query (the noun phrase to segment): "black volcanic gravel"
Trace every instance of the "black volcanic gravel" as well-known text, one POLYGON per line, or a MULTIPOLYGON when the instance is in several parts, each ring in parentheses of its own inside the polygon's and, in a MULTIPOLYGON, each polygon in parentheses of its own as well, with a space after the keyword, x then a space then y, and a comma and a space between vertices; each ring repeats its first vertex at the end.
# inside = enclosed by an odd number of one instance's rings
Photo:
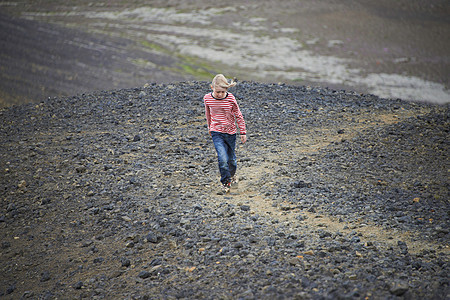
POLYGON ((30 298, 34 299, 75 298, 112 299, 449 299, 449 193, 448 189, 449 151, 449 107, 382 99, 374 96, 319 88, 241 82, 233 89, 245 118, 249 134, 248 143, 237 148, 240 185, 228 195, 217 195, 218 177, 215 153, 206 128, 202 98, 209 89, 208 82, 184 82, 170 85, 151 84, 142 88, 99 92, 43 101, 38 104, 15 106, 0 111, 1 150, 0 155, 0 224, 1 244, 0 295, 7 299, 30 298))

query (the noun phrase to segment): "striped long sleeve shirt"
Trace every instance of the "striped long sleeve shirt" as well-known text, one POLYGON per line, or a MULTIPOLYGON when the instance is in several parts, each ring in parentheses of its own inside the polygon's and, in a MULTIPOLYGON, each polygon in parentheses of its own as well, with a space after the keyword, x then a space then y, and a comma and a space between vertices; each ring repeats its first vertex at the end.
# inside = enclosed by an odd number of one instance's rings
POLYGON ((209 131, 213 131, 230 134, 234 134, 237 132, 237 128, 236 123, 237 123, 241 135, 245 135, 246 133, 245 121, 233 94, 227 93, 226 97, 222 99, 217 99, 213 97, 212 93, 209 93, 204 96, 205 113, 207 121, 209 131))

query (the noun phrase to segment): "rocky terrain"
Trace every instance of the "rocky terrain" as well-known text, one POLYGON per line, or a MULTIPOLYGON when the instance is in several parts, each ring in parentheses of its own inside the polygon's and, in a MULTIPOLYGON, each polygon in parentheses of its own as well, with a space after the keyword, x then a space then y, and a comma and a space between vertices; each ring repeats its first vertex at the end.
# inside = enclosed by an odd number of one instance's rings
POLYGON ((449 280, 449 106, 381 99, 375 96, 339 90, 243 81, 231 90, 236 96, 247 123, 249 141, 237 147, 239 182, 227 195, 217 195, 219 177, 214 149, 206 129, 202 97, 209 89, 209 82, 188 81, 175 84, 149 84, 143 87, 95 92, 43 100, 39 103, 8 107, 0 111, 0 234, 1 238, 0 275, 0 295, 2 299, 113 299, 449 299, 449 280))

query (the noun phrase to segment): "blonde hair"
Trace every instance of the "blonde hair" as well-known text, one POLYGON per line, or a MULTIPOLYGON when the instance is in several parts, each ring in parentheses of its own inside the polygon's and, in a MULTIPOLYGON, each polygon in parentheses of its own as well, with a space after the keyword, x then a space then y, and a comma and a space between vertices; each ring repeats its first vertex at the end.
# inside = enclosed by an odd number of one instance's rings
POLYGON ((218 86, 223 88, 227 89, 236 85, 238 83, 233 80, 229 83, 225 76, 222 74, 218 74, 213 78, 212 83, 212 87, 218 86))

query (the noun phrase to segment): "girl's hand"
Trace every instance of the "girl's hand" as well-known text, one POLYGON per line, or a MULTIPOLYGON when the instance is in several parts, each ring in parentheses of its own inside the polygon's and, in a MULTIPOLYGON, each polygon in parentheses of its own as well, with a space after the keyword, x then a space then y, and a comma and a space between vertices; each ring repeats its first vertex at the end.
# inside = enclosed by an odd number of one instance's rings
POLYGON ((247 139, 246 135, 240 135, 241 142, 244 144, 247 140, 247 139))

